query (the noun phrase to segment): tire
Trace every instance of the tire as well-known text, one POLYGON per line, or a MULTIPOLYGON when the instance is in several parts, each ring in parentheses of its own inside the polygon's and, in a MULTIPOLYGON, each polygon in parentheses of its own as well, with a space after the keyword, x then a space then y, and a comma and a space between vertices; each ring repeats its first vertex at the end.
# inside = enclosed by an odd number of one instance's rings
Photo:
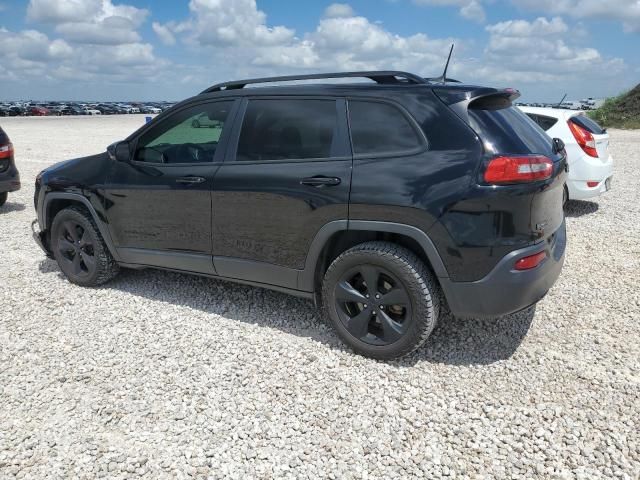
POLYGON ((109 251, 101 235, 93 218, 85 208, 77 206, 73 206, 61 210, 54 218, 51 231, 51 250, 60 268, 70 282, 78 285, 90 287, 97 286, 110 280, 116 276, 119 271, 119 267, 109 251))
POLYGON ((569 194, 568 187, 565 183, 563 190, 563 208, 565 208, 569 199, 569 194))
POLYGON ((322 299, 325 312, 340 338, 357 353, 367 357, 384 360, 401 357, 419 348, 427 339, 436 325, 440 309, 440 293, 436 281, 424 263, 408 249, 389 242, 374 241, 358 245, 344 252, 335 259, 326 271, 323 281, 322 299), (367 283, 376 285, 371 290, 367 283))
POLYGON ((3 192, 1 193, 0 194, 0 207, 1 207, 6 203, 8 196, 8 192, 3 192))

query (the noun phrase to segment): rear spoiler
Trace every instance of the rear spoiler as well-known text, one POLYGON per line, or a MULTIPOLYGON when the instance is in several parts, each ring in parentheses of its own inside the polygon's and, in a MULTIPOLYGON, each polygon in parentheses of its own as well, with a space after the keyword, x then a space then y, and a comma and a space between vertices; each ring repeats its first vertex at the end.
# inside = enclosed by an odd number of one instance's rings
POLYGON ((488 109, 500 109, 510 107, 516 99, 520 97, 520 92, 514 88, 499 89, 483 87, 451 87, 447 88, 433 88, 433 92, 461 118, 468 123, 468 109, 473 103, 488 109))

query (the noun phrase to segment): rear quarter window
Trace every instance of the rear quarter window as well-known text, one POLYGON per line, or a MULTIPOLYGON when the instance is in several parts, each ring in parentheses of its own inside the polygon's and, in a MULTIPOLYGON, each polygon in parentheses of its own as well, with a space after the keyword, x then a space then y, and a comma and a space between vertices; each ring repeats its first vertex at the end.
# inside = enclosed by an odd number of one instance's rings
POLYGON ((540 126, 543 130, 547 131, 553 127, 559 120, 556 118, 543 115, 534 114, 530 113, 525 114, 540 126))
POLYGON ((602 128, 599 124, 587 116, 585 115, 578 115, 571 117, 571 121, 582 127, 587 130, 593 134, 598 135, 606 134, 606 130, 602 128))
POLYGON ((551 140, 540 126, 520 110, 509 103, 485 101, 471 103, 468 110, 470 126, 474 129, 481 139, 487 152, 493 154, 539 154, 546 155, 551 158, 554 154, 551 140))
POLYGON ((350 100, 348 105, 349 111, 349 122, 354 154, 370 156, 402 154, 411 153, 420 150, 426 146, 424 138, 420 135, 409 119, 396 106, 381 102, 357 100, 350 100))

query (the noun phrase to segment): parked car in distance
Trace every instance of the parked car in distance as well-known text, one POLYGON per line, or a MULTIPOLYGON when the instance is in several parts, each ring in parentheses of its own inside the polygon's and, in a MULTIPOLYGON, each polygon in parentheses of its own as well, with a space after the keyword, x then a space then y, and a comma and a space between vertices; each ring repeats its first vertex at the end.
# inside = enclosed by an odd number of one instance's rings
POLYGON ((560 138, 564 142, 568 157, 569 171, 565 193, 565 200, 586 200, 597 196, 607 191, 611 188, 613 176, 613 159, 609 151, 610 138, 608 132, 599 125, 582 111, 547 108, 519 107, 525 113, 552 137, 560 138))
POLYGON ((201 114, 192 120, 191 124, 193 128, 222 128, 223 124, 218 120, 209 118, 206 114, 201 114))
POLYGON ((40 106, 33 106, 28 109, 30 115, 35 116, 46 116, 50 114, 49 110, 47 108, 40 106))
POLYGON ((14 153, 14 148, 8 136, 0 126, 0 207, 6 203, 8 197, 8 193, 19 190, 21 186, 19 173, 15 164, 14 153))
POLYGON ((100 110, 96 108, 85 108, 84 110, 84 114, 87 115, 100 115, 102 114, 101 110, 100 110))
POLYGON ((397 358, 419 347, 431 333, 445 304, 456 317, 492 317, 519 311, 539 301, 559 277, 563 265, 566 237, 562 198, 566 175, 566 159, 562 142, 551 139, 511 103, 520 95, 516 90, 434 83, 411 73, 382 71, 309 75, 237 81, 216 85, 164 112, 103 153, 54 165, 36 177, 34 238, 73 284, 92 286, 109 281, 122 268, 162 268, 266 287, 311 299, 322 307, 342 340, 360 354, 380 359, 397 358), (367 83, 272 86, 272 82, 296 81, 364 77, 367 83), (193 121, 204 116, 222 128, 193 128, 193 121), (264 84, 257 88, 243 88, 249 84, 264 84))

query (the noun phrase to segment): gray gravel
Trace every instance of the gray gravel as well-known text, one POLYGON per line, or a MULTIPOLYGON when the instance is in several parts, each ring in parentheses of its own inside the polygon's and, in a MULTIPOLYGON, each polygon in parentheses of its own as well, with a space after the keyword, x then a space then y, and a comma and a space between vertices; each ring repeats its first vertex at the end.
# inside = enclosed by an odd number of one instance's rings
POLYGON ((391 364, 366 360, 345 349, 308 302, 265 290, 158 271, 126 271, 113 282, 99 289, 85 289, 68 284, 53 261, 45 260, 30 236, 34 176, 47 164, 69 156, 95 153, 143 123, 140 116, 103 118, 2 119, 2 125, 15 143, 24 186, 0 211, 0 478, 184 478, 191 477, 232 478, 479 478, 636 479, 640 477, 640 173, 640 131, 612 131, 612 150, 616 163, 614 190, 596 202, 571 202, 568 208, 569 247, 565 268, 559 282, 535 310, 493 321, 461 321, 445 318, 424 347, 408 358, 391 364))

